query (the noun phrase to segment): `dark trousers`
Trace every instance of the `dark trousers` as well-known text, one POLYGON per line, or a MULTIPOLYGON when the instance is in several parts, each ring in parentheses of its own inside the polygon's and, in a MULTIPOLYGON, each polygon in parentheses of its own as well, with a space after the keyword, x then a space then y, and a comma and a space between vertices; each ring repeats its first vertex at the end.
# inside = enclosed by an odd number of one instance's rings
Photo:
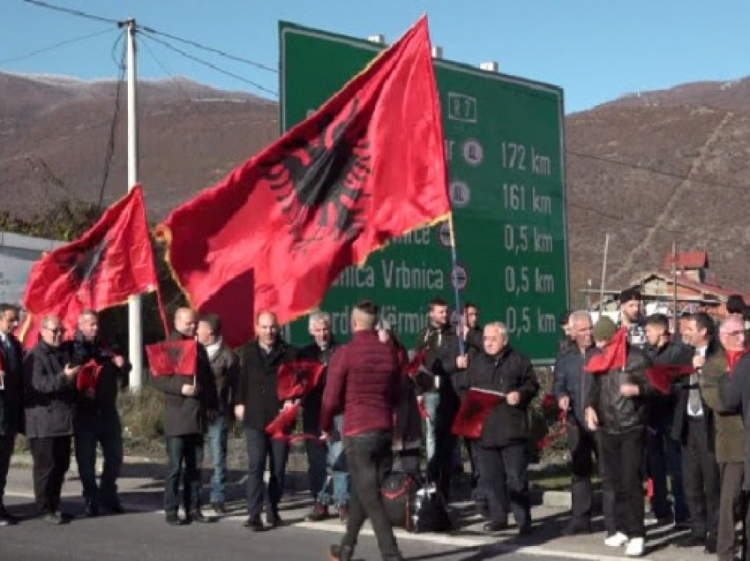
POLYGON ((523 527, 531 524, 529 487, 527 469, 528 465, 527 442, 520 442, 501 447, 480 447, 479 456, 480 481, 489 506, 491 520, 497 522, 506 522, 508 514, 507 508, 509 504, 518 526, 523 527))
POLYGON ((744 478, 744 462, 724 463, 719 465, 720 477, 720 491, 717 539, 717 555, 719 561, 733 561, 735 557, 735 528, 737 522, 743 521, 743 537, 744 533, 744 498, 742 490, 744 478))
POLYGON ((179 489, 181 476, 183 485, 183 507, 187 515, 200 510, 201 477, 200 470, 203 462, 204 448, 204 438, 202 434, 188 434, 190 435, 170 436, 166 437, 166 448, 168 459, 168 471, 165 481, 165 493, 164 504, 166 513, 176 513, 179 508, 179 489))
POLYGON ((644 447, 644 435, 642 429, 635 429, 626 432, 614 434, 605 432, 601 434, 601 448, 604 467, 604 477, 607 485, 614 489, 615 501, 615 530, 624 534, 630 538, 645 537, 644 513, 645 503, 644 499, 642 466, 644 447))
POLYGON ((40 513, 45 514, 59 511, 61 491, 65 475, 69 467, 71 451, 71 436, 62 436, 60 437, 51 437, 29 438, 29 445, 33 460, 33 478, 35 501, 40 513))
POLYGON ((369 518, 383 559, 400 559, 400 554, 391 524, 385 513, 381 491, 383 481, 392 468, 392 434, 384 431, 373 431, 344 438, 344 447, 352 485, 350 500, 350 510, 345 534, 340 545, 354 548, 360 531, 366 519, 369 518))
POLYGON ((456 437, 451 433, 450 428, 445 422, 438 421, 435 431, 435 450, 433 456, 429 459, 427 467, 427 475, 428 481, 435 484, 447 502, 449 500, 451 481, 451 477, 453 469, 453 455, 456 444, 456 437))
POLYGON ((715 540, 718 526, 719 499, 720 495, 719 472, 714 453, 708 447, 708 440, 707 431, 704 419, 690 419, 688 423, 686 444, 682 449, 683 479, 686 497, 690 513, 692 530, 692 534, 702 539, 715 540))
POLYGON ((401 466, 401 470, 405 473, 411 474, 416 480, 420 480, 420 469, 421 451, 417 448, 412 449, 407 449, 398 451, 399 460, 401 466))
POLYGON ((248 462, 247 501, 248 513, 250 517, 258 517, 263 509, 265 492, 264 473, 268 459, 270 473, 267 492, 267 514, 278 514, 278 507, 284 488, 285 471, 289 448, 287 441, 280 439, 272 439, 264 430, 252 429, 245 426, 245 433, 248 462))
MULTIPOLYGON (((593 433, 585 429, 574 419, 569 420, 567 434, 569 448, 571 455, 572 483, 571 487, 572 509, 572 515, 575 523, 584 524, 590 524, 593 508, 593 493, 591 479, 596 465, 595 458, 597 457, 601 479, 605 482, 604 469, 600 449, 600 433, 593 433)), ((608 480, 606 485, 602 485, 603 489, 602 506, 605 524, 609 536, 616 532, 615 513, 615 493, 613 487, 608 480)))
POLYGON ((7 475, 9 470, 11 457, 14 449, 15 439, 15 433, 7 435, 0 435, 0 505, 3 504, 4 493, 7 481, 7 475))
POLYGON ((116 483, 121 471, 123 460, 122 428, 119 416, 116 411, 108 415, 98 417, 87 422, 77 422, 75 429, 75 454, 83 490, 83 495, 87 503, 94 504, 102 503, 106 505, 115 505, 119 503, 116 483), (104 462, 100 483, 97 487, 95 465, 96 467, 97 445, 101 446, 104 462))
POLYGON ((669 437, 671 429, 667 427, 648 428, 646 436, 646 462, 649 476, 653 483, 652 511, 657 518, 668 518, 673 514, 668 498, 668 480, 671 484, 672 495, 674 502, 674 519, 680 523, 689 519, 689 513, 684 494, 683 488, 680 443, 669 437))

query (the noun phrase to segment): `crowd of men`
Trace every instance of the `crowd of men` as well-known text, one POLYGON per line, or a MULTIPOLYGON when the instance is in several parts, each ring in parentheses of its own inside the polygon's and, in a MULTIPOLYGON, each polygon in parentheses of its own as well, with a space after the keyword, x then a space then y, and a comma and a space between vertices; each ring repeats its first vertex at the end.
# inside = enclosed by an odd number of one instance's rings
POLYGON ((750 406, 747 379, 750 367, 745 336, 746 307, 740 296, 729 297, 726 316, 719 324, 705 312, 684 314, 675 326, 663 313, 641 318, 641 294, 633 288, 620 294, 619 322, 602 315, 594 325, 588 311, 575 311, 563 320, 567 336, 556 362, 554 392, 559 408, 566 413, 567 434, 572 466, 572 519, 564 532, 571 534, 591 533, 592 501, 592 476, 597 466, 602 482, 602 510, 606 530, 605 545, 613 547, 624 547, 626 556, 642 556, 645 550, 645 516, 644 480, 651 479, 651 511, 657 525, 690 530, 677 544, 682 547, 699 546, 722 561, 746 558, 748 542, 746 533, 750 479, 745 478, 747 451, 742 411, 750 406), (601 371, 592 370, 593 356, 605 354, 622 327, 627 331, 624 363, 601 371), (735 530, 740 521, 743 526, 741 544, 736 543, 735 530), (656 380, 660 375, 669 377, 666 388, 656 380))
MULTIPOLYGON (((256 317, 256 338, 234 351, 223 342, 221 318, 180 307, 174 314, 170 341, 197 341, 195 372, 155 377, 152 383, 165 394, 164 429, 167 455, 164 500, 166 522, 172 526, 213 521, 202 510, 201 469, 207 442, 213 466, 208 502, 215 513, 226 514, 227 439, 234 422, 241 423, 247 447, 247 528, 257 532, 282 525, 279 511, 292 432, 270 434, 265 428, 290 407, 302 405, 300 430, 305 440, 312 507, 307 520, 318 522, 335 514, 347 525, 343 539, 329 550, 329 559, 351 559, 363 521, 370 518, 384 559, 401 559, 380 489, 396 458, 402 470, 451 500, 451 477, 464 446, 470 459, 473 497, 488 534, 507 529, 511 513, 521 536, 532 532, 528 474, 529 405, 540 389, 531 361, 512 347, 506 326, 497 321, 480 328, 477 305, 467 303, 458 322, 451 322, 448 303, 436 298, 429 305, 429 322, 411 355, 421 357, 416 369, 394 330, 369 300, 355 305, 351 317, 353 339, 345 345, 334 340, 329 313, 318 311, 309 316, 310 345, 299 349, 283 341, 275 313, 263 310, 256 317), (479 438, 458 440, 453 431, 456 415, 471 388, 495 392, 503 397, 484 420, 479 438), (279 400, 278 391, 280 367, 295 360, 316 361, 325 367, 322 383, 300 399, 279 400)), ((565 418, 572 470, 572 516, 566 534, 590 533, 593 510, 592 476, 597 468, 602 478, 605 545, 624 548, 627 556, 641 556, 645 550, 644 478, 652 481, 651 511, 658 522, 691 529, 682 546, 700 545, 723 561, 735 558, 735 524, 748 515, 743 408, 750 408, 750 387, 743 315, 731 312, 718 327, 705 312, 692 313, 673 326, 665 315, 655 314, 642 321, 640 293, 628 290, 621 295, 618 323, 602 315, 594 325, 588 311, 574 311, 563 321, 567 336, 555 363, 554 395, 565 418), (628 334, 624 364, 590 372, 593 357, 604 358, 623 327, 628 334), (670 390, 658 390, 650 375, 655 365, 669 365, 670 390)), ((44 317, 38 344, 26 354, 15 336, 20 311, 14 306, 0 303, 0 500, 16 435, 25 433, 32 453, 35 502, 42 517, 52 524, 63 524, 69 516, 60 511, 60 495, 74 440, 87 517, 124 512, 116 490, 122 459, 122 429, 116 403, 118 391, 126 385, 130 364, 100 335, 97 313, 86 310, 80 315, 76 332, 66 339, 60 317, 44 317), (101 446, 105 466, 98 484, 95 469, 97 446, 101 446), (85 370, 96 367, 96 385, 82 383, 85 370)), ((0 502, 0 525, 19 521, 0 502)))

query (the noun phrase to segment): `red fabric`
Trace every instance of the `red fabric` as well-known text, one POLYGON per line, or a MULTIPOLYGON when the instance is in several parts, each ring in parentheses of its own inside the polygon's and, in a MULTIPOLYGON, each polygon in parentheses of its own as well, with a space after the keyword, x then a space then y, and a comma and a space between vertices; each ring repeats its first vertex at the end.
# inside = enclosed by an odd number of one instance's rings
POLYGON ((273 438, 287 438, 286 434, 291 428, 296 420, 301 403, 302 402, 297 402, 282 410, 277 417, 266 426, 265 431, 273 438))
POLYGON ((38 320, 27 321, 22 336, 26 348, 33 347, 38 340, 32 333, 37 329, 32 324, 49 314, 59 315, 69 335, 74 332, 80 312, 87 308, 97 311, 127 302, 128 296, 158 289, 158 282, 141 187, 136 186, 123 198, 107 209, 99 221, 80 238, 45 255, 32 267, 23 300, 24 306, 38 320))
POLYGON ((585 371, 595 374, 603 374, 613 369, 621 369, 625 367, 627 354, 627 332, 624 328, 620 328, 612 339, 602 352, 591 357, 588 361, 585 367, 585 371))
POLYGON ((178 375, 191 376, 195 375, 197 368, 197 347, 198 343, 192 339, 184 339, 186 340, 167 341, 146 345, 146 351, 152 376, 156 377, 161 376, 178 375))
POLYGON ((452 427, 452 432, 457 435, 473 439, 477 439, 481 438, 483 427, 486 420, 494 407, 504 400, 505 396, 499 393, 480 390, 474 388, 470 388, 454 420, 452 427))
POLYGON ((735 351, 727 350, 726 353, 728 368, 728 373, 731 378, 734 372, 734 368, 741 358, 750 351, 749 349, 744 349, 739 351, 735 351))
POLYGON ((557 429, 547 435, 539 441, 537 443, 538 449, 543 450, 550 446, 554 442, 566 434, 568 430, 567 417, 567 411, 560 411, 558 421, 559 425, 557 429))
POLYGON ((369 254, 394 238, 447 216, 450 211, 442 119, 433 68, 427 22, 424 18, 312 115, 235 170, 221 182, 173 211, 157 229, 157 235, 169 243, 167 257, 174 275, 199 311, 218 313, 224 321, 224 339, 232 346, 240 345, 253 337, 253 319, 258 311, 269 309, 275 311, 282 325, 313 309, 345 267, 365 261, 369 254))
POLYGON ((670 393, 670 387, 672 378, 685 375, 689 375, 695 372, 695 368, 690 365, 666 364, 657 364, 646 369, 646 375, 651 385, 660 392, 666 395, 670 393))
POLYGON ((406 371, 407 375, 413 378, 418 374, 420 369, 423 364, 427 352, 426 348, 416 353, 412 360, 408 364, 406 371))
POLYGON ((541 405, 544 410, 548 410, 556 408, 558 404, 557 400, 553 394, 548 393, 543 396, 541 405))
POLYGON ((317 361, 309 360, 297 360, 287 363, 285 363, 279 368, 277 386, 278 399, 283 401, 301 397, 309 393, 319 385, 325 371, 326 365, 317 361))
POLYGON ((76 377, 76 386, 79 392, 83 392, 89 389, 96 390, 102 367, 92 359, 82 366, 76 377))
POLYGON ((384 430, 393 430, 393 415, 400 400, 401 387, 403 380, 396 350, 392 345, 382 344, 374 331, 356 331, 351 342, 339 348, 333 355, 328 367, 328 374, 322 400, 320 423, 321 431, 330 432, 334 415, 343 412, 343 434, 349 436, 369 431, 384 430))

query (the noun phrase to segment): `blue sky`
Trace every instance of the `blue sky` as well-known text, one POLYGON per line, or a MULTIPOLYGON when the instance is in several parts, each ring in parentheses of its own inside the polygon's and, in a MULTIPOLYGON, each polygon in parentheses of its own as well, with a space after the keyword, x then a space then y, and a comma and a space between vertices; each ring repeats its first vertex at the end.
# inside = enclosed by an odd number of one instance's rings
MULTIPOLYGON (((275 68, 278 64, 277 22, 283 20, 359 37, 382 32, 391 43, 423 13, 429 14, 433 45, 443 46, 444 58, 472 64, 488 60, 498 60, 502 72, 564 87, 567 113, 584 110, 627 93, 667 88, 686 82, 709 80, 732 80, 750 75, 750 32, 750 2, 739 0, 708 2, 701 0, 431 0, 382 0, 369 2, 352 0, 44 0, 54 4, 118 20, 132 16, 143 25, 275 68)), ((83 19, 30 5, 20 0, 0 0, 0 71, 68 75, 87 79, 115 77, 118 71, 112 59, 112 48, 119 31, 111 24, 83 19), (101 31, 100 35, 30 56, 34 51, 101 31)), ((187 59, 146 38, 139 54, 139 76, 147 78, 181 76, 226 89, 243 90, 273 98, 271 94, 187 59)), ((179 48, 273 92, 278 92, 278 75, 175 43, 179 48)))

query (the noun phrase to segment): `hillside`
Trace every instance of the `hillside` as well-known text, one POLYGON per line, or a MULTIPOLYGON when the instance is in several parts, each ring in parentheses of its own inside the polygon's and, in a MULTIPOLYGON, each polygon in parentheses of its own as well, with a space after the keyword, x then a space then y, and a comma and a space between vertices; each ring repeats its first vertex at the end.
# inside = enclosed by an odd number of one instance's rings
MULTIPOLYGON (((657 266, 675 241, 680 249, 704 249, 709 252, 712 270, 726 287, 750 288, 750 231, 745 225, 750 206, 750 78, 739 81, 685 84, 672 89, 630 95, 566 118, 570 251, 573 291, 584 287, 588 278, 598 287, 605 234, 611 233, 607 286, 623 284, 639 271, 657 266)), ((4 209, 26 218, 64 198, 99 201, 117 92, 114 82, 86 82, 57 76, 27 76, 0 73, 0 193, 4 209)), ((221 91, 182 79, 139 83, 140 178, 146 186, 147 203, 152 219, 163 218, 169 210, 225 176, 226 172, 278 136, 277 104, 244 93, 221 91)), ((125 92, 123 88, 112 164, 103 197, 105 205, 124 194, 127 184, 125 133, 125 92)))

